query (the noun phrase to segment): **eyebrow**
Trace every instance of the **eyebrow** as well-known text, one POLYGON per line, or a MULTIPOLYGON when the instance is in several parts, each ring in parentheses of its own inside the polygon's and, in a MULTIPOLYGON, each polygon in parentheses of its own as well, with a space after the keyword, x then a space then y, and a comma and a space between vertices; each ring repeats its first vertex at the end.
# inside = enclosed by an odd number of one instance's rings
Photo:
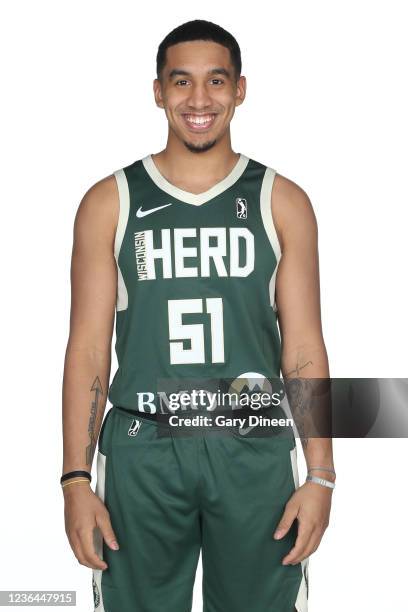
MULTIPOLYGON (((210 70, 208 72, 209 75, 219 75, 219 74, 223 75, 228 78, 230 78, 230 72, 226 69, 221 67, 217 67, 210 70)), ((169 79, 173 78, 175 76, 191 76, 191 73, 185 70, 176 68, 172 70, 171 70, 169 74, 169 79)))

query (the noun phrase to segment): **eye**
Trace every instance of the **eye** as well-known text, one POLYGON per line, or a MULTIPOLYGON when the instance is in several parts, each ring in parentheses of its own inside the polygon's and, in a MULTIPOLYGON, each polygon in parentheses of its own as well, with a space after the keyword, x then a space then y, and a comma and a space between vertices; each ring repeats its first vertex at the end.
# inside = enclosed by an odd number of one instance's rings
POLYGON ((218 85, 218 84, 222 84, 224 81, 221 79, 219 79, 215 78, 211 80, 212 83, 218 85))
POLYGON ((183 85, 187 83, 187 80, 183 80, 185 79, 181 80, 180 80, 176 82, 176 85, 182 84, 183 85))

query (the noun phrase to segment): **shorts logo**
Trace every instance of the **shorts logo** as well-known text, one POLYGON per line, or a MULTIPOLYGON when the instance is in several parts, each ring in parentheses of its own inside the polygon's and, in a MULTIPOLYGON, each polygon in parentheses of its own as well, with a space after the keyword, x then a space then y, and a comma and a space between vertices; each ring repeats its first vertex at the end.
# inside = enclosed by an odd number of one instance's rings
POLYGON ((236 212, 237 218, 242 219, 246 219, 247 217, 247 202, 245 198, 236 198, 235 203, 236 201, 236 212))
POLYGON ((141 423, 139 420, 135 419, 133 419, 128 431, 128 436, 136 436, 140 428, 141 424, 141 423))
POLYGON ((97 608, 99 606, 100 602, 100 596, 98 587, 94 578, 92 580, 93 593, 94 603, 95 608, 97 608))

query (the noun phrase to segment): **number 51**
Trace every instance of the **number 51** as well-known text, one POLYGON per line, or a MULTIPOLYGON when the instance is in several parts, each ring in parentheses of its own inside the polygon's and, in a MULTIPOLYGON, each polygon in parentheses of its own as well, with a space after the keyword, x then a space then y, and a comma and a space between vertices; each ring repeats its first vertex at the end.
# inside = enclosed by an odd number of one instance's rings
POLYGON ((190 299, 168 300, 169 337, 170 343, 170 364, 186 364, 205 363, 204 323, 192 324, 183 324, 182 318, 185 313, 203 313, 203 303, 205 303, 205 313, 210 314, 211 351, 212 363, 224 363, 224 357, 223 302, 221 298, 190 299), (189 340, 192 348, 184 349, 182 340, 189 340))

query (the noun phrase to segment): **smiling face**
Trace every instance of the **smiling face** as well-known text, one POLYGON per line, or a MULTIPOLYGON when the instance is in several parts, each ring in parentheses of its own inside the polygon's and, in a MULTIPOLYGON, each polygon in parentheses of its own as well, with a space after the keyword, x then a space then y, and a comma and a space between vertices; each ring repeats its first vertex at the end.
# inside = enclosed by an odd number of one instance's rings
POLYGON ((237 81, 229 51, 226 47, 211 41, 193 41, 175 44, 166 50, 166 62, 163 68, 160 80, 154 79, 154 92, 156 103, 160 108, 164 108, 169 125, 169 137, 179 139, 191 152, 202 152, 211 148, 225 137, 229 137, 229 125, 237 106, 243 102, 245 96, 246 82, 242 75, 237 81))

